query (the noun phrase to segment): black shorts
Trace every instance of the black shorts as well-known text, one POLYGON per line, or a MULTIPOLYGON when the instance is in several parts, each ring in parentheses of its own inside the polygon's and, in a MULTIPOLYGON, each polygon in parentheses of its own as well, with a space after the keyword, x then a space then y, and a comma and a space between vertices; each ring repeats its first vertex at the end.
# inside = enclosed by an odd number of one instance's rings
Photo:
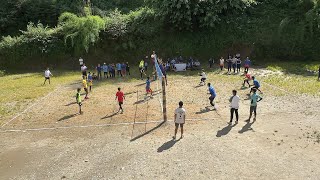
POLYGON ((214 100, 216 96, 211 95, 209 98, 209 100, 214 100))
POLYGON ((86 88, 83 89, 87 92, 89 90, 86 88))
POLYGON ((181 129, 182 128, 183 128, 184 123, 175 123, 175 127, 178 128, 180 124, 181 129))
POLYGON ((204 82, 206 79, 207 78, 201 78, 201 82, 204 82))
POLYGON ((46 77, 44 78, 50 80, 50 77, 46 77))
POLYGON ((83 71, 82 74, 83 76, 87 76, 87 72, 85 71, 83 71))
POLYGON ((82 103, 80 102, 76 103, 80 106, 82 106, 82 103))
POLYGON ((124 102, 119 102, 120 107, 123 103, 124 102))

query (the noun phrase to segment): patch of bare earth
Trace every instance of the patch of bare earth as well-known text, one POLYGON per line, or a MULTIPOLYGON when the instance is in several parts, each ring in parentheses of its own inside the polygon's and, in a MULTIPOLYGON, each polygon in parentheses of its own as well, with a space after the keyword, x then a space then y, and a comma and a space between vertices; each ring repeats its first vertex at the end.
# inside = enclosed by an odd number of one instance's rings
MULTIPOLYGON (((244 122, 248 117, 250 103, 247 96, 249 89, 240 89, 242 82, 221 80, 215 75, 209 75, 209 82, 213 83, 217 91, 217 108, 216 112, 209 105, 207 86, 198 86, 199 77, 187 76, 169 76, 169 84, 167 88, 167 103, 169 122, 159 125, 162 116, 159 99, 160 94, 155 95, 152 99, 144 99, 145 85, 138 85, 143 81, 135 81, 128 83, 118 83, 94 87, 89 100, 84 101, 83 109, 84 115, 76 115, 78 108, 74 102, 75 88, 79 85, 65 86, 17 118, 1 129, 0 136, 0 179, 318 179, 320 172, 320 151, 318 138, 320 129, 319 98, 305 95, 294 95, 273 96, 274 88, 269 86, 263 86, 263 99, 258 106, 258 116, 256 122, 244 122), (172 122, 174 110, 180 100, 184 101, 188 120, 185 125, 185 138, 172 141, 174 126, 172 122), (230 116, 228 100, 234 88, 237 89, 242 100, 239 111, 240 119, 239 124, 227 125, 230 116), (117 104, 114 98, 117 86, 121 86, 126 94, 125 110, 124 114, 117 114, 117 104), (147 122, 147 124, 134 124, 133 122, 147 122)), ((154 81, 151 86, 156 90, 157 85, 154 81)))

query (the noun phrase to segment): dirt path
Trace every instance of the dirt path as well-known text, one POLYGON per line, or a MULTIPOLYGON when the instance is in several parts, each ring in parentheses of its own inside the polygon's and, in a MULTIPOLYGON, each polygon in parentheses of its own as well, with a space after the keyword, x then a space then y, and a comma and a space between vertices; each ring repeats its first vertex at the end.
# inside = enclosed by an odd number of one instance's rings
POLYGON ((73 115, 77 110, 77 106, 72 104, 75 86, 68 86, 57 92, 47 101, 43 101, 4 127, 0 129, 0 179, 318 179, 320 172, 320 125, 319 98, 308 96, 272 96, 273 87, 264 86, 264 100, 260 102, 258 109, 259 113, 257 121, 253 123, 244 122, 248 116, 248 104, 247 97, 248 89, 239 90, 241 101, 239 125, 229 126, 225 123, 229 120, 228 98, 232 89, 240 87, 237 78, 232 79, 228 82, 223 82, 211 74, 209 78, 216 88, 218 95, 217 99, 218 111, 212 111, 208 106, 207 87, 197 87, 199 77, 179 76, 169 79, 169 83, 167 95, 169 120, 172 115, 178 101, 183 100, 188 113, 185 138, 178 141, 172 141, 173 123, 169 122, 160 126, 152 121, 162 120, 158 97, 144 101, 144 86, 137 86, 140 82, 135 81, 123 84, 102 85, 94 88, 94 92, 84 104, 84 114, 80 116, 73 115), (127 94, 124 115, 114 114, 117 108, 114 98, 115 89, 121 85, 125 85, 124 90, 127 94), (149 122, 149 124, 136 124, 134 129, 132 124, 135 120, 141 122, 149 122), (129 123, 113 126, 105 124, 129 123), (17 132, 10 130, 23 130, 17 132))

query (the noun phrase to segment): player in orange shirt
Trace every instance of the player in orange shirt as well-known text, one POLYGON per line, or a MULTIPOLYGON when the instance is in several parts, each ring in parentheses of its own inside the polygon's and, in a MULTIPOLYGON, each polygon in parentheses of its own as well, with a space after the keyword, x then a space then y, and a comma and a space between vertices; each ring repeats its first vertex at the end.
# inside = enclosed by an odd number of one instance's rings
POLYGON ((122 105, 125 98, 123 91, 122 93, 120 86, 118 89, 118 93, 117 91, 115 100, 117 100, 118 98, 119 108, 118 113, 121 109, 121 113, 122 115, 123 111, 122 105))
POLYGON ((250 74, 246 71, 244 73, 245 76, 244 81, 242 86, 245 87, 245 83, 247 83, 249 86, 250 88, 250 84, 249 81, 253 79, 252 78, 250 74))

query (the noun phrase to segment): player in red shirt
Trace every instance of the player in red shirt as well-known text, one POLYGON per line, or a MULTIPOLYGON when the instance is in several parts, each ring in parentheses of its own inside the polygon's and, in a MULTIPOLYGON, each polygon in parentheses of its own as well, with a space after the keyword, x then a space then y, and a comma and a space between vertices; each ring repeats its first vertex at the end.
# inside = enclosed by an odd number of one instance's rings
POLYGON ((117 91, 115 100, 119 99, 118 100, 119 104, 119 108, 118 113, 121 109, 121 113, 122 115, 123 111, 122 105, 125 98, 123 91, 122 93, 120 86, 118 89, 118 93, 117 91))
POLYGON ((246 71, 244 73, 245 76, 243 84, 243 87, 245 87, 245 83, 247 83, 249 86, 250 88, 250 83, 249 82, 252 78, 250 74, 246 71))

